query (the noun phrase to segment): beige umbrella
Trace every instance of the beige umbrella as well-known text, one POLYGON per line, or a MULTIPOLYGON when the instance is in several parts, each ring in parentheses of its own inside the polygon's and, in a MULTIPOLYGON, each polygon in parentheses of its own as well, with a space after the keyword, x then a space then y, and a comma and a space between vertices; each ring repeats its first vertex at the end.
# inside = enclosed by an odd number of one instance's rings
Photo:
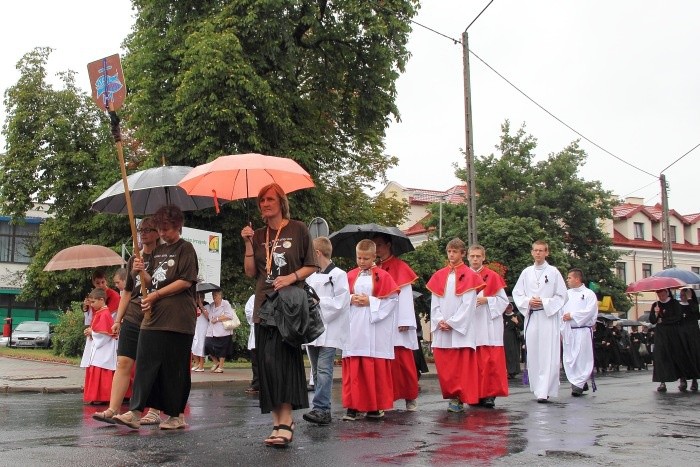
POLYGON ((48 262, 43 271, 51 271, 86 268, 92 268, 102 266, 124 265, 124 261, 121 256, 109 248, 100 245, 84 244, 67 248, 60 251, 48 262))

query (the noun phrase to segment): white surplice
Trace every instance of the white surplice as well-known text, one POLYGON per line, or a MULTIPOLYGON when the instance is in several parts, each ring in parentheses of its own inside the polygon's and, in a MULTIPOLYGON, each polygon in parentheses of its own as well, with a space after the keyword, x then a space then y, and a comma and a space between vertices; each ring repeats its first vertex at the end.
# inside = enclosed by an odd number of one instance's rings
POLYGON ((408 349, 414 350, 418 348, 415 311, 414 306, 414 301, 412 287, 409 283, 399 289, 398 303, 394 317, 394 332, 393 341, 395 347, 404 347, 408 349), (401 333, 398 328, 402 326, 406 326, 409 328, 401 333))
POLYGON ((306 281, 315 291, 319 297, 320 314, 326 330, 315 340, 308 345, 342 349, 349 329, 350 294, 347 273, 338 267, 334 267, 328 273, 316 272, 309 276, 306 281))
MULTIPOLYGON (((504 328, 502 316, 509 303, 508 297, 502 287, 495 296, 487 297, 487 303, 482 305, 476 305, 476 307, 473 324, 475 331, 472 336, 475 338, 475 346, 503 346, 503 340, 504 328)), ((483 289, 476 297, 483 297, 483 289)))
POLYGON ((474 328, 471 324, 474 320, 476 309, 476 294, 473 289, 459 296, 455 295, 455 274, 453 270, 448 276, 443 297, 432 294, 431 303, 431 316, 432 348, 476 348, 476 339, 474 335, 474 328), (449 331, 439 330, 438 323, 443 320, 453 328, 449 331))
POLYGON ((357 356, 390 359, 394 358, 393 330, 395 309, 398 303, 398 294, 394 293, 388 297, 382 299, 372 296, 373 290, 372 275, 360 273, 357 278, 354 285, 354 294, 365 294, 369 296, 369 307, 350 305, 349 331, 347 339, 343 347, 343 357, 350 357, 357 356))
POLYGON ((594 292, 582 285, 580 287, 569 289, 567 293, 568 299, 561 312, 562 316, 568 312, 573 319, 569 321, 562 321, 561 328, 561 333, 563 345, 563 363, 568 381, 581 389, 592 374, 594 362, 594 355, 592 339, 592 328, 595 324, 598 313, 598 301, 594 292))
POLYGON ((520 312, 525 316, 525 335, 527 354, 527 364, 530 386, 531 390, 537 399, 545 399, 558 396, 560 360, 560 335, 561 309, 567 299, 567 289, 563 278, 559 270, 545 262, 541 266, 534 265, 527 268, 522 272, 513 290, 513 299, 520 312), (529 303, 533 297, 539 297, 542 301, 542 308, 537 310, 531 310, 529 303))

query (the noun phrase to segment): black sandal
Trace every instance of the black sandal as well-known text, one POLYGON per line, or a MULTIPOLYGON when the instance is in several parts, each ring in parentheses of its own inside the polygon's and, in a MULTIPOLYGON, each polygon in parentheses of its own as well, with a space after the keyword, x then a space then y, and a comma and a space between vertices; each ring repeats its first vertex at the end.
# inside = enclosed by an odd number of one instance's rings
POLYGON ((662 383, 658 386, 657 391, 660 392, 666 392, 667 390, 665 383, 662 383))
POLYGON ((282 424, 278 426, 278 430, 290 431, 290 437, 288 438, 282 436, 278 436, 274 437, 273 442, 268 445, 278 448, 286 447, 293 441, 294 429, 295 425, 293 421, 291 426, 282 424))
POLYGON ((690 388, 690 390, 696 392, 694 391, 698 391, 698 384, 697 379, 693 379, 690 388))
POLYGON ((683 379, 681 379, 679 385, 679 391, 684 392, 688 391, 687 390, 687 380, 683 379))

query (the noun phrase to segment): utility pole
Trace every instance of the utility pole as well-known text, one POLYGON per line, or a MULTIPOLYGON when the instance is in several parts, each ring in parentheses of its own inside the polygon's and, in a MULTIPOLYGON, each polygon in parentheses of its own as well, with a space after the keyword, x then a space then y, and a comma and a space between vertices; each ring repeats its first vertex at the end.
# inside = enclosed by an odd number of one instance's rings
POLYGON ((661 173, 660 177, 662 205, 662 265, 663 269, 675 267, 673 259, 672 244, 672 239, 670 233, 670 224, 667 189, 668 187, 666 180, 665 175, 661 173))
POLYGON ((468 34, 466 30, 462 33, 464 84, 466 148, 465 152, 466 156, 467 192, 468 228, 468 241, 469 245, 474 245, 478 243, 476 220, 476 202, 475 179, 474 162, 471 97, 468 34))

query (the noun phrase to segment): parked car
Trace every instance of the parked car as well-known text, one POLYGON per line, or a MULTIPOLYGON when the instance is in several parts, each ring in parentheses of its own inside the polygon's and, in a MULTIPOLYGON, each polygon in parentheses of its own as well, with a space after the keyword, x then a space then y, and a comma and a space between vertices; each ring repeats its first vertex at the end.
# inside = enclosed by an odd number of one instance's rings
POLYGON ((12 333, 11 338, 10 347, 35 347, 48 348, 52 346, 53 327, 49 322, 39 321, 24 321, 17 326, 12 333))

